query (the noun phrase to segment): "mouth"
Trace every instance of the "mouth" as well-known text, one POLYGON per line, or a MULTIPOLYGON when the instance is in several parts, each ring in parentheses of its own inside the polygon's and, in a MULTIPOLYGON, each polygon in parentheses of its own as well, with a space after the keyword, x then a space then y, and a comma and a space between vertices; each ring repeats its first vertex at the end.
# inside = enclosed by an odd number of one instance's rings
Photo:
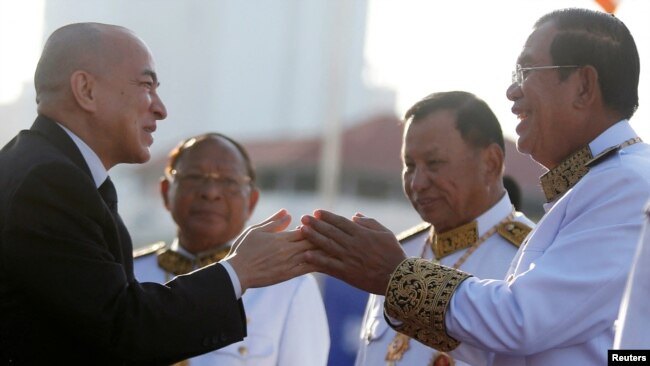
POLYGON ((190 212, 194 216, 206 217, 217 218, 217 217, 221 218, 225 218, 227 216, 224 214, 216 210, 210 209, 195 209, 190 212))
POLYGON ((153 134, 156 130, 156 125, 151 125, 153 126, 147 126, 143 127, 143 131, 147 134, 148 140, 149 138, 148 145, 150 146, 152 145, 154 141, 153 134))
POLYGON ((513 107, 511 110, 513 114, 515 114, 517 119, 519 120, 519 124, 516 127, 516 131, 520 136, 522 127, 525 123, 529 117, 529 113, 520 108, 513 107))
POLYGON ((437 199, 433 198, 427 198, 429 197, 425 198, 419 198, 415 201, 418 207, 425 208, 429 207, 433 205, 437 202, 437 199))

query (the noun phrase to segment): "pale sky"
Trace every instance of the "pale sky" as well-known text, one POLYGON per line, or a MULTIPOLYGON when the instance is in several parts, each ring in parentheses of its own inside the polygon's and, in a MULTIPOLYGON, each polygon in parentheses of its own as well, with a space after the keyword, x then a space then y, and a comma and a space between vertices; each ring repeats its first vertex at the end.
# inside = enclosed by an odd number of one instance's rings
MULTIPOLYGON (((416 101, 433 92, 451 90, 464 90, 474 93, 489 104, 501 122, 505 134, 514 137, 517 120, 510 111, 512 103, 506 99, 505 92, 510 83, 511 73, 518 55, 536 20, 545 13, 559 8, 576 7, 602 10, 594 0, 504 0, 492 1, 480 0, 442 1, 420 0, 369 0, 370 6, 366 55, 370 68, 366 77, 374 83, 394 88, 398 92, 397 112, 400 116, 416 101)), ((650 141, 650 75, 647 67, 650 63, 650 0, 620 0, 616 14, 629 28, 636 41, 641 61, 640 92, 640 107, 632 119, 632 125, 646 141, 650 141)))
MULTIPOLYGON (((414 102, 433 91, 462 90, 473 92, 488 102, 499 118, 507 135, 514 137, 515 118, 510 112, 511 103, 504 96, 516 58, 535 20, 550 10, 567 7, 580 7, 600 9, 595 0, 500 0, 496 1, 474 0, 369 0, 369 11, 366 48, 365 52, 367 68, 364 78, 370 83, 394 89, 397 94, 396 114, 401 115, 414 102)), ((0 103, 7 103, 17 97, 26 82, 30 88, 34 69, 42 46, 42 17, 44 0, 17 1, 13 0, 0 0, 0 103)), ((650 81, 645 66, 650 63, 650 29, 647 24, 650 14, 650 0, 621 0, 616 15, 625 22, 635 38, 641 57, 640 107, 631 123, 646 141, 650 141, 650 106, 650 81)))

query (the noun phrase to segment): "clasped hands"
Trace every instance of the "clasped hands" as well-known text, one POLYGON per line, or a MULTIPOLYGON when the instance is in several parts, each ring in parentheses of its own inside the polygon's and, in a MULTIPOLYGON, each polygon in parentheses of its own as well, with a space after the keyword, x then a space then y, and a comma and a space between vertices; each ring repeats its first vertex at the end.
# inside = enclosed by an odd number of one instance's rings
POLYGON ((393 271, 407 257, 393 233, 374 219, 358 214, 349 219, 324 210, 316 210, 313 215, 305 215, 301 217, 301 225, 293 230, 285 230, 291 222, 291 216, 284 210, 280 210, 266 220, 247 229, 237 238, 227 259, 237 273, 243 289, 272 285, 311 272, 320 272, 330 275, 348 283, 366 292, 384 295, 393 271))

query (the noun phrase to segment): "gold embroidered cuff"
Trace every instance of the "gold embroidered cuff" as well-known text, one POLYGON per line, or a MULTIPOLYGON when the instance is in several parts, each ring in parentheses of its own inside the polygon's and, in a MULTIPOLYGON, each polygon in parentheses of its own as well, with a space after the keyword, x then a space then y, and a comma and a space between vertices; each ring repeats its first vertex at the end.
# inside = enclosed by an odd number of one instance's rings
POLYGON ((391 325, 395 330, 408 335, 426 345, 445 352, 455 349, 460 343, 446 333, 445 316, 451 298, 456 288, 462 281, 471 276, 464 272, 448 267, 435 264, 421 258, 408 258, 401 263, 393 273, 390 280, 385 298, 385 314, 404 323, 398 326, 391 325))

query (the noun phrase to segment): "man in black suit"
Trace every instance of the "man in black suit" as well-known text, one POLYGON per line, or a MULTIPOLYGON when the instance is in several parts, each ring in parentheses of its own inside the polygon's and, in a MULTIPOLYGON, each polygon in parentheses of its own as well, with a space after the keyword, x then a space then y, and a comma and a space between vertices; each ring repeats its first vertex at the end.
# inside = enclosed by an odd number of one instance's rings
POLYGON ((31 129, 20 133, 0 151, 0 364, 164 364, 206 352, 240 340, 246 335, 245 313, 240 298, 245 289, 273 284, 312 271, 309 266, 301 264, 309 244, 302 240, 299 231, 282 231, 290 224, 290 216, 283 210, 243 233, 226 260, 173 280, 165 285, 137 282, 133 275, 131 239, 117 212, 115 191, 107 171, 118 163, 143 163, 150 158, 149 148, 157 121, 166 118, 166 109, 157 93, 158 81, 152 56, 146 45, 130 30, 117 26, 82 22, 60 28, 48 39, 35 73, 38 116, 31 129))

